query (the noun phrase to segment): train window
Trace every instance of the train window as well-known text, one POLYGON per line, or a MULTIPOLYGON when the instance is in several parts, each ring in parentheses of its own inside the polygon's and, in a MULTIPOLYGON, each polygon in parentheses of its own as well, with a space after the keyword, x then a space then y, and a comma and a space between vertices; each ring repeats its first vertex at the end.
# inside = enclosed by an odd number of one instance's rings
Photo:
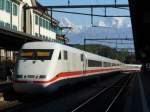
POLYGON ((115 63, 112 63, 112 66, 115 66, 115 63))
POLYGON ((61 60, 61 51, 60 51, 58 59, 61 60))
POLYGON ((24 51, 20 53, 20 56, 25 57, 32 57, 33 56, 33 52, 31 51, 24 51))
POLYGON ((64 51, 64 59, 67 60, 68 59, 68 55, 67 51, 64 51))
POLYGON ((83 57, 84 58, 82 53, 81 56, 81 61, 83 61, 83 57))
POLYGON ((104 62, 103 66, 106 67, 110 67, 111 65, 112 64, 108 62, 104 62))
POLYGON ((103 62, 99 61, 99 67, 102 67, 102 63, 103 62))
POLYGON ((103 62, 103 67, 106 67, 106 62, 103 62))
POLYGON ((42 49, 44 50, 40 49, 38 50, 36 49, 24 49, 20 51, 20 58, 23 60, 51 60, 52 55, 54 50, 52 49, 48 50, 42 49))
POLYGON ((49 56, 49 52, 47 51, 37 51, 37 56, 40 57, 48 57, 49 56))
POLYGON ((88 67, 99 67, 100 65, 99 61, 92 60, 88 60, 88 67))

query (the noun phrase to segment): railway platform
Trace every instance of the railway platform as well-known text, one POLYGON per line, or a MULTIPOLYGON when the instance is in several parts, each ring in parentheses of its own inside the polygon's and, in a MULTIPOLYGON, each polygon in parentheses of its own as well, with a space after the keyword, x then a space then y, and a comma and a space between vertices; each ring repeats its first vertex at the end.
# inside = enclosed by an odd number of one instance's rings
POLYGON ((124 112, 149 112, 150 110, 150 86, 149 88, 150 84, 150 72, 145 72, 143 73, 137 73, 137 75, 135 77, 134 81, 132 81, 131 87, 126 98, 126 103, 124 108, 124 112))

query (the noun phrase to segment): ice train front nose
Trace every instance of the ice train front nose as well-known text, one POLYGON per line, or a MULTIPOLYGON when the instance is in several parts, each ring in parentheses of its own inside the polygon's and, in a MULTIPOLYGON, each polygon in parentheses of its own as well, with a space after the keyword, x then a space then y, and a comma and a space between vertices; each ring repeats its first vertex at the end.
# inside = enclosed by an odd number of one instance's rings
MULTIPOLYGON (((24 49, 22 50, 21 50, 19 55, 20 55, 17 65, 16 73, 15 77, 14 86, 15 91, 25 93, 34 93, 43 92, 47 91, 47 88, 49 88, 49 84, 48 80, 51 80, 52 76, 49 75, 52 74, 51 60, 52 56, 54 50, 52 49, 46 50, 42 49, 38 50, 34 49, 24 49)), ((53 88, 54 87, 50 88, 53 89, 53 88)))

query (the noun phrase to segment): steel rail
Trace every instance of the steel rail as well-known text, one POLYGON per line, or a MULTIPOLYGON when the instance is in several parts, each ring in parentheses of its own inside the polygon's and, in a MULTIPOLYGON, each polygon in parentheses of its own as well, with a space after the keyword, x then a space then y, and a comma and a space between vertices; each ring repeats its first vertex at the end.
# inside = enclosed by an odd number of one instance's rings
POLYGON ((127 88, 126 84, 127 85, 129 81, 132 77, 132 75, 122 87, 117 94, 108 107, 105 112, 109 112, 110 109, 113 105, 117 99, 123 91, 126 86, 127 88))
POLYGON ((70 112, 75 112, 79 109, 83 107, 83 106, 87 104, 91 101, 93 100, 100 95, 112 87, 114 86, 112 85, 118 84, 116 83, 121 82, 119 81, 123 79, 122 77, 120 80, 115 82, 109 86, 103 89, 95 95, 91 97, 87 100, 74 109, 70 112))

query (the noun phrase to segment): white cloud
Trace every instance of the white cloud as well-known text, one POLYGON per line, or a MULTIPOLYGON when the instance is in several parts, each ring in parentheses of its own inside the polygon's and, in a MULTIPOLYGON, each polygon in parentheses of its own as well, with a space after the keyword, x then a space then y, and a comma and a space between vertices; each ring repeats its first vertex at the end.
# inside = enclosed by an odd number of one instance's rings
POLYGON ((111 18, 106 18, 99 20, 97 25, 100 26, 110 27, 119 28, 131 27, 131 24, 129 19, 121 17, 111 17, 113 18, 109 17, 111 18))
POLYGON ((82 42, 83 38, 87 37, 91 38, 94 37, 92 38, 103 37, 111 37, 109 38, 118 37, 122 37, 126 36, 123 34, 128 34, 128 37, 132 37, 131 24, 129 20, 130 19, 122 18, 115 17, 111 18, 103 18, 98 21, 97 24, 100 27, 93 27, 86 25, 88 26, 84 25, 85 26, 81 25, 77 25, 70 20, 66 17, 62 17, 64 18, 61 18, 60 25, 64 27, 72 27, 73 29, 67 33, 67 35, 70 39, 70 42, 73 43, 78 42, 76 43, 81 42, 82 42))
POLYGON ((126 19, 122 17, 113 17, 113 20, 116 21, 116 26, 119 28, 124 26, 126 21, 126 19))
POLYGON ((71 22, 71 20, 70 22, 68 18, 64 17, 62 19, 61 17, 60 25, 64 27, 71 27, 75 25, 71 22))
POLYGON ((105 22, 100 20, 99 22, 98 20, 98 26, 100 26, 107 27, 105 23, 105 22))
POLYGON ((76 32, 76 33, 80 32, 81 28, 82 30, 82 25, 76 25, 72 22, 66 17, 62 17, 60 23, 61 26, 64 27, 71 27, 72 28, 72 32, 76 32))
POLYGON ((131 23, 129 23, 128 25, 127 23, 127 27, 131 27, 131 23))

